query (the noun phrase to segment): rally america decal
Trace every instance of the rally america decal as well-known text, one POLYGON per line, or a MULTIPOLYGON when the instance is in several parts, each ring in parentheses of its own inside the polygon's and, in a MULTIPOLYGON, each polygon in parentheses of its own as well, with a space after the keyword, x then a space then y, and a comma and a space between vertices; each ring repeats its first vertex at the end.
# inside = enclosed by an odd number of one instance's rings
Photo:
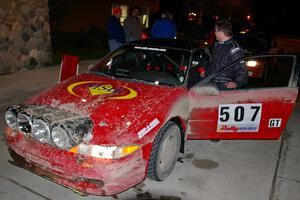
POLYGON ((261 118, 262 106, 262 104, 257 103, 259 104, 221 104, 219 105, 218 116, 218 121, 217 132, 258 132, 261 118))

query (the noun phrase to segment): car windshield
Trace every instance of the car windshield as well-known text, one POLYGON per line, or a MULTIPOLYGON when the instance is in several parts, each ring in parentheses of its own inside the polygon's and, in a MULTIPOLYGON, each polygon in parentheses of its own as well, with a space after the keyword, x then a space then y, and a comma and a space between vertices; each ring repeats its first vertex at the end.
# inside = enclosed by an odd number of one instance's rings
POLYGON ((181 50, 168 48, 143 46, 131 45, 126 45, 109 54, 100 60, 95 66, 90 69, 90 72, 95 73, 101 75, 106 75, 111 76, 117 78, 122 78, 134 81, 144 81, 155 84, 160 85, 164 85, 177 86, 182 85, 185 81, 188 69, 188 65, 190 60, 190 52, 181 50))

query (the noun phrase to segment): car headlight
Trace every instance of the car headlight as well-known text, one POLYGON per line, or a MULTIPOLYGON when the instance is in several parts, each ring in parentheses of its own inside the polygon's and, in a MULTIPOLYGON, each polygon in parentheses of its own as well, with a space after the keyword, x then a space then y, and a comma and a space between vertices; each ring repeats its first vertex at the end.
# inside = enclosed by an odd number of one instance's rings
POLYGON ((256 67, 258 64, 258 62, 254 60, 248 60, 250 61, 246 61, 246 66, 249 67, 256 67))
POLYGON ((5 120, 7 124, 10 128, 17 129, 17 119, 16 115, 13 111, 9 110, 8 109, 5 113, 5 120))
POLYGON ((63 128, 59 126, 55 126, 57 127, 52 128, 51 135, 53 141, 56 146, 62 149, 69 149, 71 146, 71 141, 68 132, 63 128))
POLYGON ((17 125, 20 132, 27 136, 31 133, 32 122, 30 116, 29 116, 24 113, 20 113, 19 115, 18 113, 17 121, 17 125))
POLYGON ((33 138, 34 138, 40 141, 41 142, 45 143, 50 141, 50 132, 48 124, 44 121, 40 119, 34 119, 32 125, 32 131, 31 133, 33 138))
POLYGON ((118 159, 124 157, 133 153, 140 149, 140 146, 138 145, 133 145, 120 147, 114 146, 105 146, 95 145, 85 144, 81 144, 77 146, 70 149, 71 152, 89 156, 100 158, 109 159, 118 159))

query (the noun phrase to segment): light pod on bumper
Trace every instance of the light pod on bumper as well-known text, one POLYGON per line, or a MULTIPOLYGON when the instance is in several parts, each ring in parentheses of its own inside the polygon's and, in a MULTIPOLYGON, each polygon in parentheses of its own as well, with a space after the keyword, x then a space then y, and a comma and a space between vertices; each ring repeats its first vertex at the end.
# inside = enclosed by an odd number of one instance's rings
POLYGON ((31 132, 32 124, 32 120, 31 120, 30 116, 24 113, 19 113, 17 117, 17 122, 18 130, 22 133, 28 137, 31 132))
POLYGON ((71 141, 68 133, 66 129, 61 126, 56 126, 52 128, 51 134, 52 140, 56 146, 62 149, 69 149, 71 146, 71 141))
POLYGON ((31 131, 32 137, 40 141, 41 142, 46 143, 50 142, 51 138, 50 136, 50 132, 48 124, 44 121, 40 119, 34 119, 32 125, 32 129, 31 131))
POLYGON ((62 149, 67 150, 78 145, 83 141, 88 142, 92 139, 93 122, 89 117, 83 116, 79 114, 65 111, 54 108, 48 106, 40 105, 16 105, 8 108, 5 113, 5 120, 8 126, 13 129, 14 137, 18 132, 28 137, 30 137, 40 142, 48 144, 62 149))
POLYGON ((17 128, 17 119, 16 115, 12 110, 8 109, 5 113, 5 120, 8 126, 13 129, 16 130, 17 128))

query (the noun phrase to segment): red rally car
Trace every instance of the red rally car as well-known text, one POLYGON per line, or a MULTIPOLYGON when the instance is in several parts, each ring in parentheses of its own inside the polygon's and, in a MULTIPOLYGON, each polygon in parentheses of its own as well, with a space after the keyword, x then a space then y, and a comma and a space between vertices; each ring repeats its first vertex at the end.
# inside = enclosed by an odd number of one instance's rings
POLYGON ((194 41, 174 39, 146 39, 126 44, 101 59, 86 73, 70 78, 43 92, 21 105, 10 106, 5 113, 5 119, 7 124, 6 139, 10 154, 18 165, 73 190, 88 194, 103 195, 111 195, 122 192, 143 181, 146 177, 159 181, 164 180, 171 172, 176 162, 178 153, 184 151, 184 141, 191 139, 206 139, 210 140, 231 139, 278 139, 286 125, 296 100, 299 63, 294 55, 276 55, 277 62, 282 61, 281 67, 270 73, 268 81, 249 78, 247 87, 235 90, 220 91, 209 81, 238 63, 245 63, 256 58, 269 59, 268 55, 253 56, 236 61, 218 73, 202 80, 198 69, 209 66, 210 58, 210 51, 204 44, 194 41))

